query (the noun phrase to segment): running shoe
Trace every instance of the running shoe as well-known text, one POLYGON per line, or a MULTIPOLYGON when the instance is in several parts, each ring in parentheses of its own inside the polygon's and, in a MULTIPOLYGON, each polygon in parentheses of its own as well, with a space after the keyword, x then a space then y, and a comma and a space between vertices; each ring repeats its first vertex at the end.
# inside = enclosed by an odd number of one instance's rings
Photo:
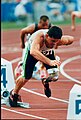
POLYGON ((51 97, 51 89, 49 87, 49 83, 47 82, 43 79, 42 82, 44 86, 44 92, 45 94, 48 98, 51 97))
POLYGON ((18 106, 17 103, 19 100, 21 103, 22 99, 21 101, 21 96, 17 94, 13 93, 15 94, 13 96, 12 92, 11 90, 9 98, 9 103, 11 107, 17 107, 18 106))

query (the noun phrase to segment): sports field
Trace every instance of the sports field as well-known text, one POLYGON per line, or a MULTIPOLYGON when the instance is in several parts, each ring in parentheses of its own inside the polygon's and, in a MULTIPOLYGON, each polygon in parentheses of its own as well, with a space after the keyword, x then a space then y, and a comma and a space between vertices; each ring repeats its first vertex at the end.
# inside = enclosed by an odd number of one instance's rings
MULTIPOLYGON (((62 64, 61 63, 60 70, 60 76, 58 81, 56 82, 52 82, 50 83, 50 87, 52 91, 52 96, 49 98, 47 98, 44 94, 43 87, 41 81, 32 79, 21 89, 20 93, 24 102, 26 102, 30 104, 30 108, 26 109, 17 107, 18 108, 8 107, 4 105, 1 106, 1 118, 4 119, 28 119, 26 120, 35 119, 35 120, 39 119, 44 120, 42 119, 55 120, 66 120, 67 116, 68 105, 69 93, 74 84, 77 84, 81 85, 81 23, 76 26, 76 30, 75 31, 71 31, 70 24, 66 25, 60 25, 63 30, 63 33, 66 34, 71 35, 75 37, 75 40, 73 44, 69 46, 64 46, 60 47, 56 50, 55 50, 57 55, 60 56, 62 64)), ((20 47, 19 40, 20 42, 19 34, 20 36, 20 29, 16 29, 12 30, 10 29, 8 30, 2 30, 1 35, 1 57, 6 59, 12 62, 13 67, 13 71, 16 66, 18 62, 21 58, 22 54, 22 50, 20 47)))

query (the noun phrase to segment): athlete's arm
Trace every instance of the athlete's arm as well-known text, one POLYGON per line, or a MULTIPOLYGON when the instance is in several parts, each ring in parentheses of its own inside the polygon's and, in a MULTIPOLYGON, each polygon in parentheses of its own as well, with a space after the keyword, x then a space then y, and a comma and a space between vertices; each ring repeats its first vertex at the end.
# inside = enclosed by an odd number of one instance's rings
POLYGON ((21 48, 25 48, 25 35, 32 34, 33 33, 35 28, 35 24, 33 24, 29 26, 22 29, 21 28, 20 35, 20 40, 21 38, 20 42, 21 48))
POLYGON ((31 46, 30 53, 30 54, 38 60, 42 62, 51 66, 57 65, 61 65, 59 64, 61 63, 55 60, 51 60, 45 56, 40 52, 40 49, 43 44, 44 38, 43 33, 37 35, 35 35, 37 36, 33 38, 33 42, 31 46))
POLYGON ((63 35, 61 38, 61 40, 55 45, 55 49, 59 48, 58 47, 58 46, 65 45, 69 45, 73 43, 74 39, 74 37, 72 36, 67 35, 63 35))
POLYGON ((67 35, 63 35, 61 38, 61 41, 62 45, 69 45, 73 43, 74 39, 74 37, 72 36, 67 35))

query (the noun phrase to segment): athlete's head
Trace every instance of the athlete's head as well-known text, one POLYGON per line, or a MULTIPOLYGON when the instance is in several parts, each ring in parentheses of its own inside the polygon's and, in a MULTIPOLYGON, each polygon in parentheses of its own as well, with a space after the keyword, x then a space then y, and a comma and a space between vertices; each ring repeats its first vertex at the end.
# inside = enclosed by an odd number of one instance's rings
POLYGON ((47 34, 48 32, 49 37, 57 39, 61 39, 62 35, 62 29, 61 28, 56 26, 52 26, 48 31, 47 34))
POLYGON ((46 45, 51 48, 58 42, 59 42, 60 38, 61 40, 62 34, 62 29, 60 27, 56 26, 52 26, 48 31, 46 35, 46 45))
POLYGON ((49 27, 49 17, 45 15, 43 15, 40 17, 39 26, 41 29, 48 29, 49 27))
POLYGON ((40 17, 40 21, 41 20, 45 22, 50 19, 49 18, 49 17, 45 15, 43 15, 40 17))

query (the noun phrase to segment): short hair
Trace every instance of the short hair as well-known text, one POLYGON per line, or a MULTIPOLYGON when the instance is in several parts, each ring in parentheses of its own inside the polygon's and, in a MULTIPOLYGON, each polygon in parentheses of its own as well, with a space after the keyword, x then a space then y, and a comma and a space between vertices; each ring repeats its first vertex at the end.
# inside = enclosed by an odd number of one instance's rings
POLYGON ((40 20, 43 20, 45 22, 50 19, 49 18, 49 17, 45 15, 42 15, 40 18, 40 20))
POLYGON ((57 26, 53 26, 48 30, 47 35, 48 33, 49 37, 57 39, 60 39, 62 36, 62 29, 57 26))

